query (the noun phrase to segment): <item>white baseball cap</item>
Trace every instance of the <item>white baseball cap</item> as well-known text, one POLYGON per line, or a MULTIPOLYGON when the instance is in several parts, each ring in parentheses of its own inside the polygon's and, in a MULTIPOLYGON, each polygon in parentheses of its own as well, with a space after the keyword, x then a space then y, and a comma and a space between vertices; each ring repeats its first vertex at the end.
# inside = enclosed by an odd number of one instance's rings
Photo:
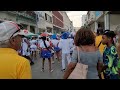
POLYGON ((25 36, 26 34, 27 33, 19 28, 21 27, 17 26, 19 25, 14 22, 10 21, 4 21, 0 23, 0 41, 4 41, 10 39, 12 37, 14 37, 18 35, 22 35, 25 36))

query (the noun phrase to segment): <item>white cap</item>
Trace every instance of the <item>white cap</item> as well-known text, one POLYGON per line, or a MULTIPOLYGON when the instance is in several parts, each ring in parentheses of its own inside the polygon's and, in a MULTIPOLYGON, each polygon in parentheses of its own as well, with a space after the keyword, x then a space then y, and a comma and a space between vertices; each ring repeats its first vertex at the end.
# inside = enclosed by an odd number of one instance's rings
POLYGON ((24 35, 24 36, 28 33, 23 31, 24 30, 20 30, 20 28, 15 22, 9 21, 5 21, 1 23, 0 24, 0 41, 4 41, 10 39, 10 37, 13 37, 17 35, 24 35))

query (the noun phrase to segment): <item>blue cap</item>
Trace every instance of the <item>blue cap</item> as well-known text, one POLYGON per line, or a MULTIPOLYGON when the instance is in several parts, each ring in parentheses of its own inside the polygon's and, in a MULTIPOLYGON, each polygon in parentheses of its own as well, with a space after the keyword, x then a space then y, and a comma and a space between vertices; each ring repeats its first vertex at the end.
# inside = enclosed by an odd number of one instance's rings
POLYGON ((57 39, 57 38, 56 34, 55 34, 50 37, 53 39, 57 39))
POLYGON ((62 35, 62 39, 67 39, 69 35, 69 33, 68 32, 64 32, 62 35))

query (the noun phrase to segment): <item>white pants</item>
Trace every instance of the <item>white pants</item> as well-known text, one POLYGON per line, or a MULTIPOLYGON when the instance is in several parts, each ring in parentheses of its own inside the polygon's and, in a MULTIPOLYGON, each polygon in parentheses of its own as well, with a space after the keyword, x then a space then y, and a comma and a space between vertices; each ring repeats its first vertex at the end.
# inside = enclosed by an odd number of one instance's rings
POLYGON ((65 69, 66 67, 65 63, 66 61, 67 58, 67 64, 69 64, 71 62, 70 53, 62 53, 62 69, 65 69))

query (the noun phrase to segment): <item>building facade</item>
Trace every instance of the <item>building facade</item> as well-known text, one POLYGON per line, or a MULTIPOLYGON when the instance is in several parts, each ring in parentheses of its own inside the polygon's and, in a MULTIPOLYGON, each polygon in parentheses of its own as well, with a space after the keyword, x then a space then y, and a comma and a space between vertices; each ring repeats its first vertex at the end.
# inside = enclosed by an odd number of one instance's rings
POLYGON ((37 24, 39 33, 44 32, 45 32, 46 28, 45 21, 45 15, 44 11, 35 11, 35 12, 37 16, 37 24))
POLYGON ((120 19, 119 21, 120 15, 120 11, 108 11, 105 13, 106 25, 106 30, 107 28, 114 31, 119 24, 120 26, 120 19))
POLYGON ((53 33, 53 22, 52 11, 44 11, 45 15, 45 20, 46 32, 53 33))
POLYGON ((82 26, 85 26, 87 19, 87 15, 82 15, 82 26))
POLYGON ((51 32, 52 34, 53 30, 53 24, 52 11, 36 11, 37 17, 38 15, 38 20, 37 24, 39 29, 39 32, 49 32, 50 33, 51 32))
POLYGON ((70 32, 71 32, 75 31, 73 26, 73 22, 71 20, 70 25, 70 32))
POLYGON ((70 31, 68 32, 73 31, 73 23, 69 18, 66 12, 67 11, 62 11, 63 17, 64 27, 64 31, 70 31))
POLYGON ((64 31, 64 25, 63 16, 61 11, 52 11, 53 23, 53 33, 60 33, 64 31))
POLYGON ((35 15, 34 11, 0 11, 0 20, 6 20, 13 21, 19 24, 20 24, 26 29, 34 33, 37 33, 38 32, 37 28, 36 19, 36 13, 35 15))
POLYGON ((93 32, 94 30, 95 32, 95 22, 94 24, 95 20, 95 11, 88 11, 87 14, 87 19, 86 26, 89 26, 93 32))
POLYGON ((91 31, 92 30, 95 32, 97 32, 97 29, 100 27, 104 29, 102 30, 107 30, 108 29, 114 31, 119 24, 120 26, 120 19, 119 21, 120 15, 120 11, 94 11, 95 20, 94 18, 92 21, 92 24, 90 24, 90 20, 92 19, 88 18, 92 15, 89 15, 92 13, 89 13, 93 11, 88 11, 87 16, 87 26, 90 26, 91 27, 91 31))

